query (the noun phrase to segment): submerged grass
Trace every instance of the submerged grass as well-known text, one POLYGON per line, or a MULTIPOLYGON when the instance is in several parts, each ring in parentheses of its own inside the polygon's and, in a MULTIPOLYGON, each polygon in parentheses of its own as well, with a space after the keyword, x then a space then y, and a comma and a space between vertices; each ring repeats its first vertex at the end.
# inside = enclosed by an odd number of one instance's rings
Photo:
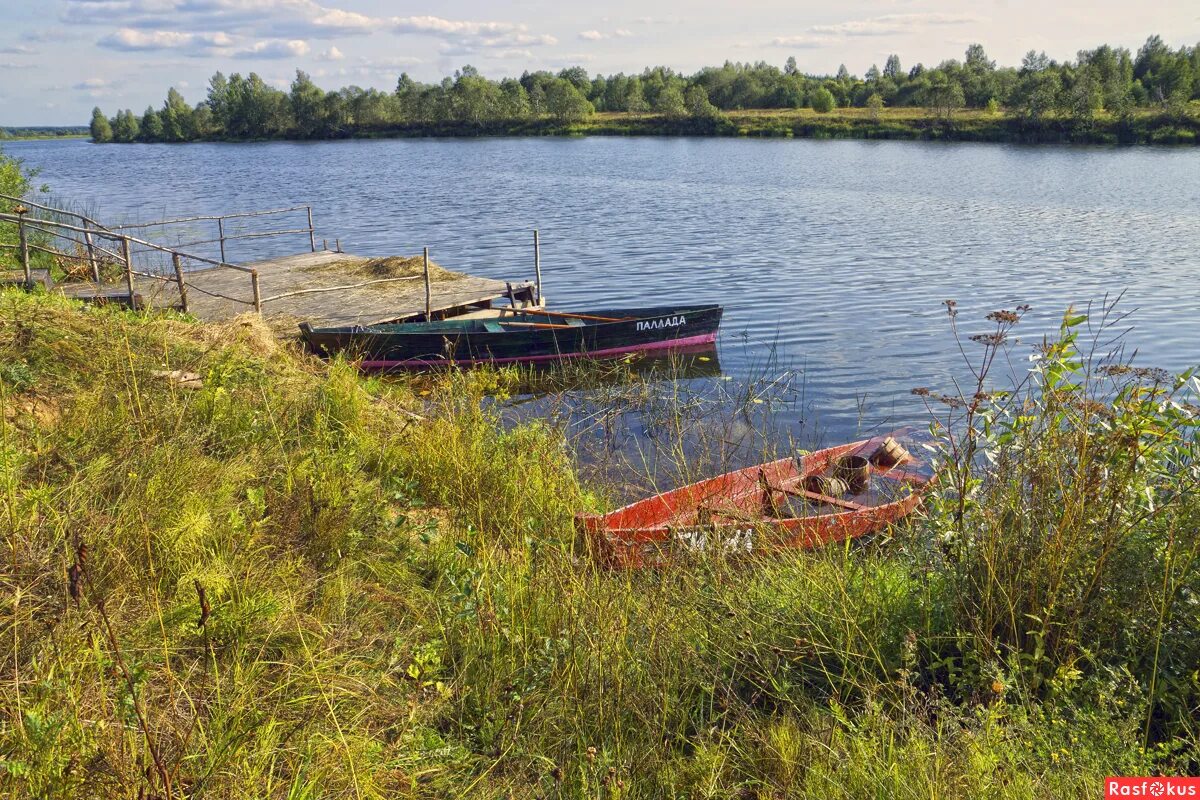
MULTIPOLYGON (((1139 528, 1139 546, 1116 560, 1139 581, 1066 637, 1039 651, 988 615, 989 594, 1017 588, 1026 572, 980 577, 980 552, 1004 537, 1003 483, 995 473, 971 473, 966 512, 956 516, 951 480, 928 521, 883 541, 743 562, 698 559, 673 570, 615 574, 594 568, 573 532, 572 514, 602 506, 606 488, 580 485, 561 431, 543 421, 507 427, 481 395, 512 379, 481 371, 410 380, 363 379, 344 361, 324 365, 277 343, 249 317, 218 330, 171 315, 143 316, 8 290, 0 295, 0 509, 5 535, 0 650, 0 786, 18 797, 981 797, 1096 797, 1104 775, 1196 770, 1195 677, 1183 665, 1198 634, 1193 551, 1195 499, 1182 482, 1166 528, 1139 528), (1159 655, 1149 662, 1115 629, 1142 597, 1159 655), (196 372, 203 386, 189 389, 171 373, 196 372), (1137 553, 1157 554, 1138 571, 1137 553)), ((1027 484, 1070 478, 1075 466, 1042 449, 1027 484)), ((1070 536, 1105 530, 1088 506, 1070 536)), ((1118 491, 1110 475, 1098 475, 1103 491, 1118 491)), ((1021 551, 1045 545, 1024 536, 1021 551)))

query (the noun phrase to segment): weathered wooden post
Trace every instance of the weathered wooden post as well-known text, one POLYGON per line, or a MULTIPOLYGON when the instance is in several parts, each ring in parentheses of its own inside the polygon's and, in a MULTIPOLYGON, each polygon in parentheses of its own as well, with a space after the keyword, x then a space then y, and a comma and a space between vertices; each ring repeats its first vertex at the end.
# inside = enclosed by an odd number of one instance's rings
POLYGON ((83 221, 85 243, 88 255, 88 259, 94 283, 100 283, 100 276, 99 265, 95 255, 95 250, 93 238, 90 229, 90 223, 86 220, 83 221))
POLYGON ((536 301, 535 305, 542 306, 542 283, 540 259, 540 245, 539 232, 536 228, 533 232, 534 246, 536 292, 536 301))
POLYGON ((189 309, 187 295, 186 284, 181 262, 181 258, 178 252, 172 252, 172 259, 180 297, 180 302, 181 310, 186 313, 189 309))
POLYGON ((431 284, 429 266, 429 248, 424 246, 423 255, 424 287, 425 287, 425 322, 431 321, 431 284))
POLYGON ((223 218, 218 217, 217 221, 218 225, 218 229, 220 253, 220 259, 223 264, 226 260, 225 238, 223 228, 223 218))
POLYGON ((131 310, 136 310, 136 296, 134 283, 130 241, 127 237, 122 237, 122 254, 125 265, 125 271, 129 305, 131 310))
POLYGON ((259 280, 259 274, 257 270, 251 270, 251 277, 253 293, 253 301, 255 310, 261 315, 262 311, 262 304, 259 280))
POLYGON ((340 238, 336 238, 338 239, 335 239, 335 252, 340 253, 342 252, 340 245, 340 238))
POLYGON ((32 280, 29 256, 29 250, 27 233, 25 225, 25 214, 30 210, 22 205, 18 205, 14 209, 18 216, 18 231, 20 258, 24 273, 25 290, 32 290, 32 280))
POLYGON ((311 252, 316 252, 315 241, 315 229, 313 224, 312 207, 307 205, 307 208, 308 229, 310 234, 310 240, 311 252))

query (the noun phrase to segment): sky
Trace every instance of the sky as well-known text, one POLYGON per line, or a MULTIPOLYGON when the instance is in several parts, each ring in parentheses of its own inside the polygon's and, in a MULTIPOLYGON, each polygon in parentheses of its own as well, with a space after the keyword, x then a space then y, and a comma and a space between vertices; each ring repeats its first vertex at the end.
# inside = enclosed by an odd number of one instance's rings
POLYGON ((582 65, 592 73, 639 72, 647 65, 666 65, 686 73, 728 61, 764 61, 781 65, 792 55, 803 72, 831 74, 843 63, 856 75, 897 52, 904 68, 960 57, 969 43, 978 42, 1002 65, 1015 65, 1029 49, 1042 50, 1060 61, 1104 42, 1136 49, 1151 34, 1157 33, 1173 47, 1200 42, 1200 4, 1193 0, 979 0, 973 3, 933 0, 811 2, 807 0, 743 0, 739 2, 644 0, 578 3, 568 0, 397 2, 382 0, 0 0, 0 126, 85 124, 97 104, 111 116, 120 107, 141 113, 149 103, 160 107, 169 86, 176 86, 192 104, 204 99, 207 80, 215 71, 253 73, 284 89, 299 67, 327 90, 349 85, 392 89, 400 72, 432 82, 468 63, 488 77, 519 76, 522 71, 582 65))

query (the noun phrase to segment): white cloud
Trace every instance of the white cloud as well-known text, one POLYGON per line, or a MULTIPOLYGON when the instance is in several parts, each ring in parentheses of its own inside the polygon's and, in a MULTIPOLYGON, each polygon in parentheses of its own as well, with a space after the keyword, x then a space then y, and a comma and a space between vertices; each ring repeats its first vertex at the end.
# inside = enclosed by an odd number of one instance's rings
POLYGON ((176 50, 195 55, 204 55, 222 52, 234 44, 233 38, 223 32, 207 33, 198 33, 162 30, 144 31, 131 28, 122 28, 102 38, 97 42, 102 47, 127 52, 167 50, 176 50))
POLYGON ((906 33, 932 26, 968 24, 983 21, 974 15, 927 12, 921 13, 890 14, 859 20, 854 20, 831 25, 815 25, 809 29, 812 33, 839 36, 880 36, 906 33))
POLYGON ((578 34, 579 39, 587 41, 600 41, 608 39, 629 37, 634 34, 627 29, 619 28, 611 32, 603 32, 595 29, 583 31, 578 34))
POLYGON ((251 46, 235 53, 235 57, 244 58, 261 58, 270 59, 297 58, 305 56, 309 51, 309 44, 303 40, 276 40, 272 41, 258 41, 251 46))
POLYGON ((513 31, 525 30, 525 26, 512 23, 450 20, 432 16, 412 16, 391 18, 391 24, 397 32, 465 36, 502 33, 513 31))
POLYGON ((805 49, 826 47, 845 42, 848 37, 864 37, 893 36, 914 33, 933 27, 965 25, 986 22, 983 18, 972 15, 934 12, 891 14, 833 24, 813 25, 805 32, 794 35, 776 37, 769 42, 770 46, 805 49))
POLYGON ((344 55, 336 46, 332 46, 316 56, 317 60, 324 61, 336 61, 344 59, 344 55))
POLYGON ((32 48, 22 45, 15 45, 11 46, 0 47, 0 54, 7 55, 34 55, 38 52, 32 48))
POLYGON ((16 70, 31 69, 35 66, 32 64, 25 64, 14 62, 0 62, 0 70, 16 70))
POLYGON ((769 42, 772 46, 804 49, 817 48, 828 46, 838 41, 836 37, 825 35, 802 34, 793 36, 777 37, 769 42))
POLYGON ((103 88, 109 86, 110 82, 108 80, 99 78, 90 78, 76 84, 72 88, 79 90, 85 90, 103 88))
MULTIPOLYGON (((432 15, 378 16, 321 4, 313 0, 65 0, 64 21, 79 25, 107 25, 119 28, 101 39, 101 45, 126 52, 183 48, 191 55, 230 55, 249 58, 297 58, 308 54, 308 45, 295 44, 313 39, 369 35, 380 32, 429 37, 439 41, 442 53, 468 55, 483 51, 513 51, 558 44, 554 35, 534 33, 523 23, 509 21, 450 19, 432 15), (220 44, 204 40, 204 36, 224 36, 230 39, 220 44), (236 42, 240 50, 217 53, 214 48, 233 48, 236 42)), ((327 60, 336 60, 337 48, 328 48, 323 55, 327 60)), ((627 35, 628 31, 610 35, 627 35)))

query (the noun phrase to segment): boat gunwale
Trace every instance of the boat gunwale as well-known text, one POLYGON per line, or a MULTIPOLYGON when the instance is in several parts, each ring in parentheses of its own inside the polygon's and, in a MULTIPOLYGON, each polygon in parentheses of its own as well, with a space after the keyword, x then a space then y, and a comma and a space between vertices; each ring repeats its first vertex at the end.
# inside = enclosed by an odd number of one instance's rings
MULTIPOLYGON (((390 336, 429 335, 437 333, 506 336, 525 333, 534 334, 543 330, 535 328, 499 332, 474 329, 472 324, 481 325, 487 320, 477 318, 456 320, 463 328, 441 331, 435 330, 438 323, 449 323, 453 327, 456 321, 455 316, 440 320, 346 326, 315 327, 303 322, 300 326, 304 335, 369 335, 390 336), (395 328, 413 326, 412 330, 391 330, 395 328)), ((573 313, 601 315, 630 314, 634 315, 608 321, 583 320, 584 324, 569 327, 574 330, 602 328, 615 325, 625 325, 654 319, 668 315, 682 315, 708 313, 725 310, 719 302, 701 305, 683 305, 612 309, 587 310, 573 313)), ((545 315, 549 321, 555 316, 532 309, 514 309, 511 313, 532 316, 545 315)), ((508 307, 500 307, 497 311, 509 311, 508 307)), ((503 317, 494 321, 504 323, 503 317)))
MULTIPOLYGON (((661 541, 677 530, 695 527, 688 525, 673 525, 668 522, 635 527, 606 527, 603 520, 661 500, 667 496, 695 489, 711 482, 752 475, 756 472, 795 463, 799 459, 821 456, 826 459, 859 452, 874 442, 881 441, 892 434, 884 435, 816 450, 802 456, 787 457, 731 471, 638 500, 603 514, 577 514, 577 520, 589 534, 600 535, 621 544, 646 543, 661 541)), ((790 524, 801 524, 817 520, 834 520, 872 514, 884 516, 909 503, 914 507, 935 480, 937 475, 901 477, 889 474, 900 464, 886 470, 873 473, 876 477, 907 483, 914 487, 909 494, 886 503, 813 515, 755 519, 751 521, 715 522, 705 526, 713 531, 736 530, 747 527, 785 528, 790 524)), ((736 497, 753 495, 755 488, 739 493, 736 497)), ((920 459, 910 455, 910 463, 924 464, 920 459)), ((804 475, 798 467, 799 480, 803 480, 804 475)))

